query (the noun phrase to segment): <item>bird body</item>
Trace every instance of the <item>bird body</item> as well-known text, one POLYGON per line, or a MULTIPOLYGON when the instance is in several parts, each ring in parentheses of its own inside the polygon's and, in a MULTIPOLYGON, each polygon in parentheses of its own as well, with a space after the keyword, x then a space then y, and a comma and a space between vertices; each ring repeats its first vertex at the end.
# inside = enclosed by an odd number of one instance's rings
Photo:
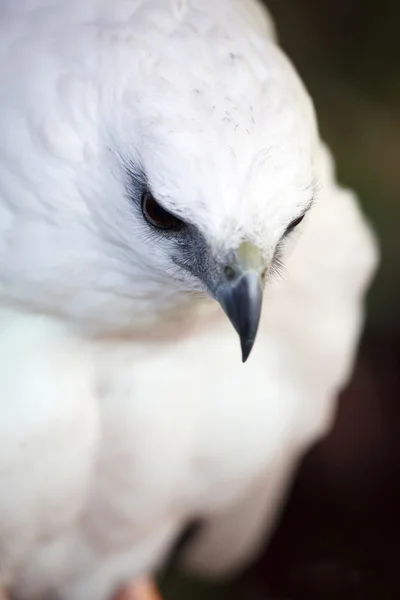
POLYGON ((350 375, 363 318, 363 297, 378 261, 375 242, 352 193, 338 186, 330 153, 319 139, 312 105, 296 73, 277 46, 270 17, 253 1, 71 0, 0 0, 0 418, 0 580, 18 599, 105 600, 126 580, 159 569, 180 530, 192 519, 201 518, 206 525, 185 556, 187 566, 212 576, 227 573, 249 560, 276 519, 297 464, 307 447, 327 431, 334 415, 336 397, 350 375), (236 333, 215 299, 219 300, 242 339, 247 328, 223 298, 239 299, 239 287, 227 277, 227 267, 238 271, 251 312, 257 301, 250 284, 257 276, 266 290, 256 343, 247 364, 241 365, 236 333), (158 201, 152 225, 145 222, 141 210, 149 189, 158 201), (168 210, 180 224, 174 232, 158 231, 154 225, 168 210), (283 278, 272 275, 280 259, 285 263, 283 278), (244 258, 238 248, 258 248, 257 261, 247 249, 244 258), (298 231, 286 237, 307 212, 298 231), (246 279, 250 259, 252 279, 246 279))

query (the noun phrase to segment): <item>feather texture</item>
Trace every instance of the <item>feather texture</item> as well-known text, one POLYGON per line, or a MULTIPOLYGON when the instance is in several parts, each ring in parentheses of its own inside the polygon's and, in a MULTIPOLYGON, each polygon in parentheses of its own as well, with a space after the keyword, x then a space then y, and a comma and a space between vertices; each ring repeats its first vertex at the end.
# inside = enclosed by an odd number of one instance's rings
POLYGON ((187 552, 185 563, 201 572, 218 575, 243 565, 257 550, 262 535, 271 530, 299 459, 307 447, 328 430, 335 413, 335 398, 350 374, 363 319, 363 297, 376 267, 378 250, 353 193, 338 186, 330 153, 319 139, 312 104, 293 68, 278 48, 271 19, 253 0, 69 0, 0 0, 0 385, 0 581, 20 600, 34 600, 49 596, 62 600, 104 600, 131 577, 151 574, 161 566, 179 531, 191 519, 201 517, 207 524, 201 536, 187 552), (268 281, 258 339, 249 363, 242 366, 235 332, 215 302, 206 297, 204 286, 172 261, 177 245, 149 230, 140 213, 140 183, 126 186, 127 167, 145 174, 163 205, 197 228, 217 258, 247 237, 259 245, 268 264, 289 224, 316 199, 301 225, 279 251, 285 276, 268 281))

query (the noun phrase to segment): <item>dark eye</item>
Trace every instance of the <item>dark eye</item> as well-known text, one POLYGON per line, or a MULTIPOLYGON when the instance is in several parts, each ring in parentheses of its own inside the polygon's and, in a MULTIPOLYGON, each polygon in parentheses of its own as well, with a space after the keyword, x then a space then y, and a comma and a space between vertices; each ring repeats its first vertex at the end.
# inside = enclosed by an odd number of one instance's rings
POLYGON ((287 228, 284 235, 286 236, 287 235, 293 231, 303 220, 305 216, 304 214, 303 214, 291 222, 289 226, 287 228))
POLYGON ((142 197, 142 212, 147 221, 152 225, 160 229, 178 229, 184 225, 182 221, 167 211, 156 202, 150 191, 146 190, 142 197))

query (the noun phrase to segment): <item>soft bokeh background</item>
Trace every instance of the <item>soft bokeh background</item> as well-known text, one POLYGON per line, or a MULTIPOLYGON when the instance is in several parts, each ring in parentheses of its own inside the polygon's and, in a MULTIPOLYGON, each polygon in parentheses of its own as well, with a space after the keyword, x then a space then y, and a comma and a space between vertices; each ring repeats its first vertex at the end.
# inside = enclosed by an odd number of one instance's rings
POLYGON ((400 0, 268 0, 268 5, 277 23, 281 42, 305 81, 315 102, 323 135, 333 149, 337 160, 339 179, 357 190, 364 209, 375 226, 381 243, 382 265, 369 298, 367 326, 352 384, 342 396, 334 432, 307 456, 272 544, 262 558, 232 585, 219 587, 196 584, 176 577, 170 579, 165 589, 166 600, 205 600, 218 599, 263 600, 269 598, 288 600, 400 600, 400 594, 400 434, 400 0))

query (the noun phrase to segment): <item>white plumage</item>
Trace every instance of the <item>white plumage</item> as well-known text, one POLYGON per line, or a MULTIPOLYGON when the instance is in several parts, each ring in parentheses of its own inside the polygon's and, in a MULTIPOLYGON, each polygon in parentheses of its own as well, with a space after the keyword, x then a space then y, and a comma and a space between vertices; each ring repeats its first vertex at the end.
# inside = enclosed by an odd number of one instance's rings
POLYGON ((256 551, 260 538, 272 528, 297 462, 308 445, 325 433, 334 416, 335 398, 349 376, 362 321, 363 296, 375 268, 377 251, 352 193, 337 186, 330 154, 319 139, 312 105, 293 68, 277 46, 269 17, 251 0, 0 0, 0 580, 20 600, 34 600, 49 596, 63 600, 104 600, 124 581, 159 568, 180 529, 195 516, 208 523, 185 557, 189 566, 209 574, 224 574, 245 563, 256 551), (217 266, 231 260, 243 240, 257 247, 266 270, 271 272, 278 246, 285 269, 284 277, 267 277, 262 318, 256 345, 247 364, 241 365, 237 336, 216 301, 208 298, 217 266), (182 236, 159 231, 146 222, 139 207, 144 184, 162 206, 188 224, 182 236), (289 224, 308 208, 312 199, 315 203, 296 232, 283 245, 282 237, 289 224))

